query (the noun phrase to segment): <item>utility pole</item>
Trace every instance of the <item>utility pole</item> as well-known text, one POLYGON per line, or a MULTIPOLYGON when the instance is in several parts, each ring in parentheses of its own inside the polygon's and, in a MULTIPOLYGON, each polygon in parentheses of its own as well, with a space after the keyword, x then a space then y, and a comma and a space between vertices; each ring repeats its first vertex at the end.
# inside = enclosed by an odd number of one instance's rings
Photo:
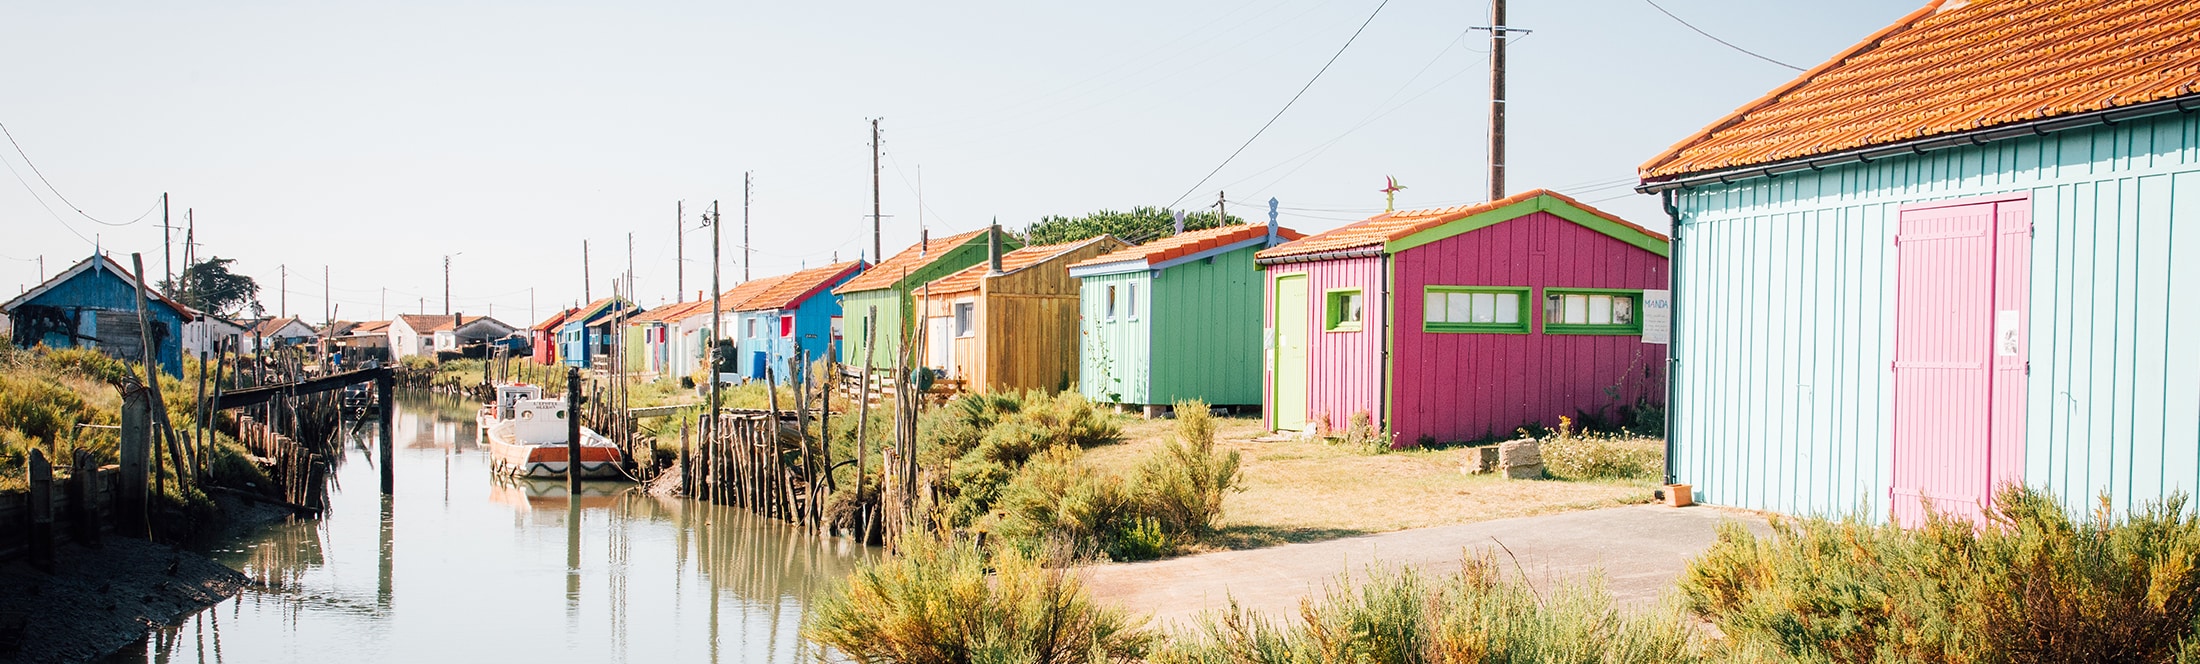
POLYGON ((387 313, 387 287, 381 287, 380 304, 378 310, 378 317, 385 322, 389 320, 387 313))
POLYGON ((617 295, 621 295, 629 302, 633 302, 635 290, 633 284, 634 264, 633 233, 629 231, 627 235, 628 255, 628 265, 623 278, 623 287, 617 295))
POLYGON ((676 222, 675 226, 676 248, 676 284, 674 302, 684 301, 684 201, 676 202, 676 222))
POLYGON ((444 315, 447 316, 451 314, 450 298, 450 272, 451 256, 446 254, 443 258, 444 268, 444 315))
POLYGON ((169 211, 169 194, 165 191, 162 196, 162 207, 163 217, 162 222, 164 245, 164 272, 163 289, 172 291, 174 278, 172 244, 171 232, 173 228, 170 222, 169 211))
POLYGON ((186 240, 185 245, 186 249, 185 254, 186 271, 196 262, 195 220, 193 217, 192 208, 187 208, 186 240))
POLYGON ((1226 196, 1225 192, 1218 190, 1218 200, 1216 205, 1217 211, 1217 226, 1227 225, 1226 204, 1226 196))
POLYGON ((584 296, 584 302, 592 302, 593 300, 590 288, 589 263, 589 250, 588 241, 584 238, 583 245, 584 296))
POLYGON ((879 118, 871 119, 872 129, 874 210, 872 216, 874 228, 874 246, 872 255, 874 261, 883 260, 881 233, 881 216, 880 163, 879 118))
POLYGON ((333 323, 333 308, 331 303, 330 270, 329 266, 324 265, 324 326, 333 323))
MULTIPOLYGON (((720 280, 720 222, 718 218, 719 203, 715 199, 705 220, 712 230, 711 306, 713 311, 711 327, 707 340, 705 352, 706 373, 710 379, 709 400, 709 416, 706 420, 704 431, 707 440, 715 441, 721 401, 720 384, 717 362, 719 341, 724 335, 722 328, 723 321, 722 296, 720 280)), ((745 191, 747 178, 745 174, 745 191)))
POLYGON ((279 317, 287 318, 287 264, 279 264, 279 272, 281 276, 280 285, 281 291, 279 299, 279 317))
MULTIPOLYGON (((743 258, 742 262, 744 283, 750 279, 750 268, 752 261, 752 251, 750 245, 750 204, 753 187, 752 172, 744 172, 744 199, 742 239, 743 258)), ((713 210, 714 218, 717 213, 715 200, 713 210)), ((717 286, 714 280, 714 291, 717 286)))
POLYGON ((1491 0, 1491 14, 1490 75, 1491 101, 1489 139, 1489 166, 1490 200, 1499 200, 1506 196, 1505 172, 1506 86, 1506 0, 1491 0))

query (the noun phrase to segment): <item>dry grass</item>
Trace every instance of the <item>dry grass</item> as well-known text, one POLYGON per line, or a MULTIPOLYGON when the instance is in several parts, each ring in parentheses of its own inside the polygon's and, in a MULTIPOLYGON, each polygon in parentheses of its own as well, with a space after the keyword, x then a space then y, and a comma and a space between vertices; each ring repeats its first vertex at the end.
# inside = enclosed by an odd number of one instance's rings
MULTIPOLYGON (((1258 417, 1217 418, 1217 450, 1241 453, 1244 490, 1226 498, 1219 547, 1238 549, 1383 532, 1649 502, 1651 485, 1638 481, 1521 481, 1459 472, 1471 452, 1465 448, 1402 451, 1371 455, 1347 445, 1319 441, 1263 439, 1258 417)), ((1133 477, 1137 465, 1159 448, 1173 430, 1174 420, 1123 419, 1123 442, 1089 449, 1081 462, 1119 477, 1133 477)))

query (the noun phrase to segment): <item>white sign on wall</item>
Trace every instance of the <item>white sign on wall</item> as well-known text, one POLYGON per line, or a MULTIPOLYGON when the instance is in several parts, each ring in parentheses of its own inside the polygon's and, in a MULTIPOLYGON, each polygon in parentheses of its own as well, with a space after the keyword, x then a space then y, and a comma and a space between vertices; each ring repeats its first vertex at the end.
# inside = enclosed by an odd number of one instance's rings
POLYGON ((1644 290, 1642 296, 1643 314, 1642 327, 1642 343, 1664 345, 1669 343, 1670 330, 1672 315, 1672 303, 1670 290, 1644 290))

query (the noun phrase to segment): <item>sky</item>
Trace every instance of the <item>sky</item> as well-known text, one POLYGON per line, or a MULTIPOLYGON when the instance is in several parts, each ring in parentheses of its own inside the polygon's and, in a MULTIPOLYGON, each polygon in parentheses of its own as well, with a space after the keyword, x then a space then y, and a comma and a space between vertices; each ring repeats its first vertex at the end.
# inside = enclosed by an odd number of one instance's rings
MULTIPOLYGON (((0 3, 0 119, 17 145, 0 145, 0 288, 13 295, 72 265, 99 247, 123 260, 142 252, 150 273, 163 272, 162 193, 171 227, 193 218, 200 255, 225 257, 260 283, 267 312, 355 320, 443 310, 447 258, 451 309, 522 325, 610 289, 632 260, 633 292, 646 307, 709 289, 711 233, 699 216, 715 203, 722 217, 722 284, 873 255, 871 119, 881 130, 881 240, 888 255, 918 240, 920 225, 936 235, 1142 205, 1200 209, 1226 197, 1229 213, 1261 222, 1273 197, 1282 225, 1316 233, 1382 212, 1384 177, 1397 177, 1399 209, 1458 205, 1487 199, 1488 49, 1488 3, 1414 0, 1122 0, 1099 3, 718 2, 0 3), (743 174, 754 178, 745 212, 743 174)), ((1507 24, 1533 31, 1509 41, 1508 191, 1549 187, 1656 230, 1668 226, 1654 198, 1629 190, 1641 162, 1799 74, 1699 35, 1642 0, 1513 1, 1507 24)), ((1733 45, 1796 67, 1810 68, 1922 5, 1922 0, 1793 1, 1661 0, 1663 8, 1733 45)), ((175 268, 182 269, 182 230, 174 230, 175 268)))

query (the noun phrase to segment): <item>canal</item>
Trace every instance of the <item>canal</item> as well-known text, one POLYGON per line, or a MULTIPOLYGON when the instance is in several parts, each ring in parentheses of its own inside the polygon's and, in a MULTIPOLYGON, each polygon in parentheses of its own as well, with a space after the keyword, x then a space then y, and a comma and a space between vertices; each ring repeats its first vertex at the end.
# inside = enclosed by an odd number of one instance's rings
POLYGON ((316 662, 556 661, 807 662, 821 654, 797 635, 810 597, 871 552, 844 541, 827 542, 732 508, 646 494, 630 483, 592 483, 575 497, 559 482, 511 481, 492 476, 469 403, 421 394, 400 394, 396 409, 395 498, 380 497, 371 434, 348 442, 325 518, 278 524, 216 550, 213 557, 253 578, 255 586, 172 627, 161 628, 110 662, 316 662))

